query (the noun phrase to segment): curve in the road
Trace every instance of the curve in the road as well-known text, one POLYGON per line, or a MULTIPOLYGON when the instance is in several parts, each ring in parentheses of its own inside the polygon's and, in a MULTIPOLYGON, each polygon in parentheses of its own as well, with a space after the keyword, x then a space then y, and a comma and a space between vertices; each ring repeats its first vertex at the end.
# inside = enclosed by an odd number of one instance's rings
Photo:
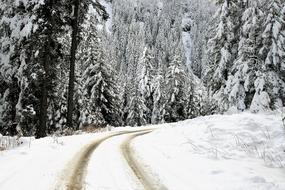
POLYGON ((100 144, 106 140, 115 136, 117 136, 131 133, 144 132, 150 132, 153 130, 147 129, 143 129, 145 130, 125 131, 121 132, 117 132, 97 140, 90 144, 84 147, 68 165, 68 166, 64 172, 63 177, 62 175, 63 180, 61 180, 60 184, 56 186, 55 190, 82 190, 84 186, 83 182, 86 174, 86 169, 91 156, 94 151, 100 144))
POLYGON ((149 173, 150 172, 145 171, 145 169, 137 160, 132 152, 132 148, 130 146, 131 141, 136 138, 138 137, 149 133, 153 131, 143 131, 145 132, 141 132, 130 135, 124 142, 121 146, 122 152, 129 165, 133 171, 136 176, 139 180, 143 186, 145 190, 167 190, 167 188, 161 184, 157 183, 154 181, 149 173))

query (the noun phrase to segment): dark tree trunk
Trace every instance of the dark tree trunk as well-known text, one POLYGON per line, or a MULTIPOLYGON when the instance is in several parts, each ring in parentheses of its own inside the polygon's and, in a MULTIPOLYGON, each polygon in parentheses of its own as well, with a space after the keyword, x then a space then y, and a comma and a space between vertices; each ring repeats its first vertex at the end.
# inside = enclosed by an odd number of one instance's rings
POLYGON ((16 110, 18 100, 19 98, 20 90, 18 85, 18 81, 16 77, 14 76, 12 76, 12 83, 10 87, 10 92, 9 96, 11 103, 11 111, 10 113, 11 117, 11 121, 14 121, 11 124, 10 128, 9 126, 9 135, 13 136, 18 135, 20 134, 18 132, 17 129, 18 122, 16 121, 17 115, 17 108, 16 110))
MULTIPOLYGON (((48 69, 48 65, 47 61, 49 60, 49 49, 48 51, 49 43, 49 39, 48 39, 45 48, 45 53, 43 61, 43 66, 44 72, 42 82, 41 90, 40 109, 39 122, 39 126, 37 129, 36 134, 36 138, 41 138, 46 136, 46 132, 47 114, 47 106, 48 108, 47 98, 48 94, 47 89, 47 78, 49 70, 48 69)), ((49 38, 51 37, 47 37, 49 38)))
POLYGON ((74 5, 74 13, 72 21, 72 41, 70 55, 70 65, 69 80, 68 95, 68 99, 67 118, 67 125, 69 128, 73 128, 73 120, 74 100, 74 93, 75 73, 75 69, 76 53, 78 42, 78 24, 79 10, 80 0, 75 0, 74 5))
POLYGON ((47 7, 44 12, 44 14, 47 19, 51 24, 50 23, 50 28, 47 29, 46 38, 42 60, 42 67, 44 72, 43 73, 41 84, 41 96, 40 100, 39 117, 38 115, 39 121, 39 125, 36 130, 36 138, 40 138, 48 136, 47 135, 47 119, 48 99, 48 85, 50 78, 50 71, 51 73, 49 66, 51 60, 50 60, 53 56, 51 55, 52 36, 54 29, 53 27, 54 25, 52 13, 54 4, 54 0, 50 0, 47 5, 47 7))

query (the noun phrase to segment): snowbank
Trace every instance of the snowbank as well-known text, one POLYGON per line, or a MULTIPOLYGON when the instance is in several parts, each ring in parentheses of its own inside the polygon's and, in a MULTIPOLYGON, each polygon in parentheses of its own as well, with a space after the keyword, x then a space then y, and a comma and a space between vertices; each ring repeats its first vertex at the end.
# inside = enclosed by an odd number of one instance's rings
MULTIPOLYGON (((176 123, 150 126, 160 128, 152 133, 135 139, 132 144, 137 157, 143 165, 151 174, 156 183, 161 184, 169 190, 187 190, 191 189, 202 190, 285 190, 285 135, 280 114, 259 114, 243 113, 241 114, 208 116, 176 123)), ((65 137, 49 137, 37 140, 30 138, 26 138, 21 146, 7 151, 0 151, 0 190, 32 189, 39 190, 46 190, 53 189, 59 181, 68 162, 79 152, 82 147, 108 134, 107 133, 87 134, 65 137)), ((127 186, 129 180, 119 183, 124 176, 131 176, 132 172, 127 170, 123 158, 120 154, 120 143, 123 136, 106 141, 104 146, 100 146, 97 151, 97 156, 93 157, 88 168, 87 183, 95 177, 107 185, 109 180, 113 180, 122 189, 127 186), (108 175, 113 168, 117 177, 108 175), (108 159, 111 165, 105 165, 108 159), (106 175, 100 176, 103 171, 106 175), (113 156, 116 151, 118 156, 113 156)), ((137 130, 137 128, 115 128, 111 131, 132 130, 137 130)), ((96 187, 101 184, 92 185, 93 181, 88 187, 96 187)), ((134 180, 129 187, 137 186, 134 180)), ((133 177, 124 179, 132 179, 133 177)))
MULTIPOLYGON (((40 139, 34 139, 33 137, 21 138, 22 144, 18 147, 13 148, 9 150, 0 151, 0 190, 17 190, 21 189, 26 190, 26 189, 37 190, 55 190, 55 188, 62 179, 67 165, 77 154, 84 146, 98 139, 110 134, 108 131, 106 132, 61 137, 48 137, 40 139)), ((120 127, 116 128, 108 128, 111 132, 122 131, 128 131, 137 130, 137 128, 125 127, 120 127)))
POLYGON ((53 189, 60 177, 61 173, 66 165, 76 154, 83 146, 106 134, 107 133, 99 133, 97 134, 88 134, 64 137, 49 137, 37 140, 33 138, 28 138, 22 139, 24 143, 19 147, 6 151, 0 151, 0 190, 16 190, 23 189, 46 190, 53 189))
POLYGON ((191 189, 200 190, 210 190, 214 189, 225 190, 243 190, 247 189, 252 190, 269 190, 267 189, 281 190, 285 190, 285 135, 280 115, 276 114, 261 114, 241 113, 243 114, 225 115, 217 115, 198 118, 177 123, 161 125, 166 127, 156 131, 149 135, 141 137, 134 141, 133 146, 136 151, 138 157, 145 166, 154 176, 158 181, 162 183, 171 190, 187 190, 191 189))

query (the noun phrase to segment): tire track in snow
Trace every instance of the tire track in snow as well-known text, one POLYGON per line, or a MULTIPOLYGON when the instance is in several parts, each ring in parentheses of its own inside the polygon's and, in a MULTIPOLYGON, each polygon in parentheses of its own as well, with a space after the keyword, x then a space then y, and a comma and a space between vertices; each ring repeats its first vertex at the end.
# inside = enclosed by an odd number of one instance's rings
POLYGON ((151 132, 150 131, 150 129, 146 129, 142 130, 128 131, 116 132, 114 133, 102 138, 98 139, 82 148, 80 152, 75 155, 73 159, 69 162, 61 177, 60 181, 56 186, 54 190, 82 190, 84 186, 83 182, 86 175, 86 169, 89 161, 92 154, 99 145, 106 140, 113 137, 126 134, 147 131, 151 132))
POLYGON ((131 135, 125 140, 121 146, 121 148, 123 155, 124 156, 135 175, 139 180, 143 186, 145 190, 167 190, 167 188, 161 184, 156 183, 151 176, 143 167, 137 160, 132 152, 133 152, 131 147, 130 146, 131 141, 136 138, 140 136, 145 135, 153 131, 153 130, 149 131, 145 131, 136 133, 131 135))

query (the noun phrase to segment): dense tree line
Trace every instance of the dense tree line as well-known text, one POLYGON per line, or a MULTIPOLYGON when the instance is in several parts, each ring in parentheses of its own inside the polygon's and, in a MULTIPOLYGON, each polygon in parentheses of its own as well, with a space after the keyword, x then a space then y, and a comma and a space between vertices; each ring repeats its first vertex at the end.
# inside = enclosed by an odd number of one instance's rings
POLYGON ((112 34, 106 40, 113 55, 114 67, 119 74, 118 80, 121 85, 122 108, 123 112, 122 117, 123 125, 136 126, 166 122, 173 122, 210 113, 214 110, 204 108, 205 103, 198 103, 197 99, 201 98, 200 102, 206 101, 204 94, 205 90, 200 86, 201 80, 196 76, 191 67, 192 58, 189 54, 193 49, 187 47, 189 38, 193 35, 191 29, 193 25, 190 13, 193 2, 168 0, 159 1, 154 5, 152 1, 138 1, 135 3, 127 0, 113 1, 113 21, 112 34))
POLYGON ((104 0, 98 1, 62 0, 58 1, 48 0, 14 1, 0 0, 0 133, 11 135, 34 135, 42 137, 57 131, 81 129, 90 124, 97 126, 137 126, 167 122, 174 122, 203 115, 224 112, 230 110, 243 111, 248 109, 254 112, 276 109, 285 105, 285 0, 217 0, 215 4, 207 0, 158 0, 154 2, 150 0, 133 1, 129 0, 104 0))
MULTIPOLYGON (((104 9, 96 2, 90 1, 67 0, 57 1, 52 0, 40 1, 36 0, 30 1, 8 1, 2 0, 0 13, 1 17, 1 39, 0 43, 1 47, 0 62, 1 79, 0 106, 0 131, 5 134, 13 135, 17 134, 24 135, 35 135, 38 137, 46 136, 47 133, 51 133, 61 127, 66 126, 67 118, 66 108, 67 104, 67 83, 68 79, 67 74, 70 69, 69 64, 74 59, 76 47, 69 41, 75 41, 75 44, 79 42, 80 37, 79 33, 82 29, 83 23, 89 13, 95 11, 98 15, 102 15, 106 14, 104 9), (78 34, 73 32, 75 27, 78 27, 78 34), (75 8, 77 5, 77 15, 75 8)), ((79 107, 71 110, 77 112, 79 107)), ((71 127, 77 128, 78 123, 71 127)), ((77 121, 76 116, 72 120, 77 121)), ((73 95, 69 99, 73 100, 73 95)))
POLYGON ((209 51, 207 51, 206 61, 201 64, 207 65, 207 70, 204 76, 204 81, 217 101, 219 106, 219 111, 223 112, 231 108, 239 110, 249 109, 254 112, 277 109, 285 105, 285 69, 285 37, 285 2, 282 0, 274 0, 270 1, 260 0, 222 0, 217 3, 219 8, 216 14, 214 23, 209 34, 209 38, 208 43, 209 51))

